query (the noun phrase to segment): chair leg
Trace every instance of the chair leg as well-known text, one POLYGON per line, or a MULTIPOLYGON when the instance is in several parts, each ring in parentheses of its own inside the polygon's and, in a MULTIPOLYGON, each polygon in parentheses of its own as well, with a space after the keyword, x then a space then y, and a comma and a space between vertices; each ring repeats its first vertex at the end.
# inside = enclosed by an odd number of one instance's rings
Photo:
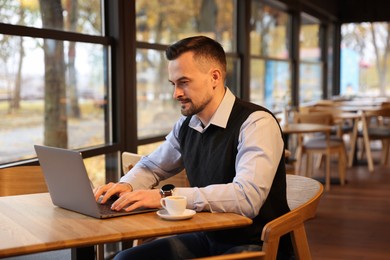
POLYGON ((325 185, 325 190, 328 191, 330 190, 330 153, 331 152, 327 151, 326 158, 326 168, 325 185))
POLYGON ((304 225, 303 224, 298 227, 291 232, 291 237, 293 241, 295 255, 295 259, 306 260, 312 260, 311 255, 307 238, 304 225))
POLYGON ((96 260, 103 260, 105 259, 104 254, 104 244, 99 244, 97 245, 96 246, 96 260))
POLYGON ((308 177, 312 177, 312 171, 313 165, 312 161, 313 155, 309 152, 307 153, 306 154, 306 169, 305 176, 308 177))
POLYGON ((381 164, 386 166, 388 163, 389 147, 389 140, 382 140, 382 145, 381 160, 381 164))
POLYGON ((339 153, 339 172, 340 184, 343 185, 345 184, 345 176, 347 165, 347 158, 345 148, 344 149, 340 149, 338 155, 339 153))
POLYGON ((295 172, 299 174, 301 172, 302 158, 302 147, 299 145, 298 144, 295 154, 296 161, 295 168, 295 172))
POLYGON ((324 158, 323 154, 320 154, 316 160, 315 168, 318 169, 320 169, 322 165, 323 161, 323 156, 324 158))

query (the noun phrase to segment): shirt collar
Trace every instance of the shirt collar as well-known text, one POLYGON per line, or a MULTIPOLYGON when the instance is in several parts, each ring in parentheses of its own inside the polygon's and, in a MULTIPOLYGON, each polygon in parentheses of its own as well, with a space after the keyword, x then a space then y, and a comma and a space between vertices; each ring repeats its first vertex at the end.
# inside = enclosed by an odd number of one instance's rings
POLYGON ((192 116, 192 117, 189 123, 189 127, 190 127, 197 131, 202 133, 203 132, 208 128, 208 126, 212 124, 218 126, 222 128, 226 128, 227 123, 233 107, 235 101, 235 97, 233 93, 227 88, 225 88, 226 90, 224 97, 222 101, 218 107, 216 111, 212 117, 208 125, 204 127, 203 128, 200 120, 199 120, 197 116, 192 116))

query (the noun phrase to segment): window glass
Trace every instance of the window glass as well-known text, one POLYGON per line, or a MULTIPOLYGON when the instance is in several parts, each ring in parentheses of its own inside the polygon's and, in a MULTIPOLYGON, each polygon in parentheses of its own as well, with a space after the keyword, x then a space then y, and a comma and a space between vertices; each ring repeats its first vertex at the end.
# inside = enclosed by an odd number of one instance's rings
POLYGON ((239 76, 238 76, 240 72, 239 60, 233 57, 231 57, 227 56, 227 66, 226 85, 236 96, 240 96, 240 91, 239 76))
POLYGON ((173 92, 173 88, 168 80, 167 63, 164 52, 160 51, 144 49, 137 49, 137 107, 138 138, 144 138, 162 135, 167 133, 172 129, 173 125, 180 117, 180 110, 178 102, 174 100, 172 96, 173 92))
POLYGON ((289 34, 288 36, 290 22, 288 14, 273 8, 264 4, 258 0, 251 2, 252 6, 251 11, 251 16, 250 47, 251 45, 250 51, 251 55, 257 55, 278 58, 289 58, 289 34))
POLYGON ((321 85, 322 79, 322 71, 321 64, 300 63, 300 73, 300 103, 303 103, 322 99, 322 89, 321 85))
POLYGON ((341 45, 341 67, 340 90, 340 94, 346 96, 354 96, 358 95, 365 96, 388 96, 390 92, 390 61, 388 57, 390 53, 390 44, 389 37, 390 23, 381 22, 375 23, 367 23, 345 24, 341 27, 342 40, 341 45))
POLYGON ((208 36, 220 42, 224 47, 226 51, 232 51, 234 47, 233 39, 235 39, 233 34, 234 4, 234 0, 203 0, 205 1, 193 0, 136 0, 136 25, 137 29, 136 40, 140 41, 152 43, 169 44, 183 38, 200 34, 208 36))
POLYGON ((84 159, 84 164, 90 180, 93 185, 93 187, 98 187, 105 184, 106 182, 106 170, 105 155, 98 155, 100 156, 96 156, 84 159))
POLYGON ((35 157, 33 144, 42 144, 59 147, 72 148, 90 147, 106 143, 105 136, 110 136, 106 131, 105 115, 107 92, 107 76, 103 75, 107 71, 105 67, 106 47, 95 44, 56 41, 47 39, 0 35, 0 115, 2 119, 0 126, 0 163, 27 159, 35 157))
POLYGON ((320 46, 320 26, 318 21, 310 16, 305 14, 301 15, 300 37, 299 35, 300 47, 300 60, 315 61, 320 61, 321 57, 320 46))
POLYGON ((151 153, 157 149, 163 142, 158 142, 154 143, 150 143, 145 145, 142 145, 138 146, 138 150, 137 153, 141 155, 147 155, 151 153))
POLYGON ((289 41, 290 41, 291 22, 290 15, 284 12, 263 3, 259 0, 251 0, 250 53, 251 57, 250 68, 250 101, 266 107, 274 112, 280 111, 286 106, 291 104, 291 77, 289 41))
POLYGON ((302 14, 301 18, 300 35, 299 42, 300 40, 300 51, 299 49, 300 56, 299 79, 299 99, 300 103, 303 103, 322 99, 323 95, 322 79, 323 75, 321 54, 320 47, 320 25, 318 20, 306 14, 302 14))
POLYGON ((289 62, 257 59, 251 59, 251 70, 250 101, 257 104, 264 106, 274 112, 282 111, 287 106, 291 104, 291 96, 290 92, 291 86, 291 71, 289 62))
POLYGON ((61 0, 0 0, 0 21, 1 23, 25 26, 68 31, 94 35, 102 35, 101 0, 78 0, 61 0))

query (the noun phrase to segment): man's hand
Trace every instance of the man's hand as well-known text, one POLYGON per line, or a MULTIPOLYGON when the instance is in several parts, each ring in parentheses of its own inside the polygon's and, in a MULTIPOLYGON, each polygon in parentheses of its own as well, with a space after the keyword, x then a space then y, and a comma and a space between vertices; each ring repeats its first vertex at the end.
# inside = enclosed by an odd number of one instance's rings
POLYGON ((111 182, 107 184, 94 189, 94 193, 95 199, 97 202, 103 194, 103 197, 100 202, 104 204, 111 196, 116 195, 121 196, 121 194, 132 191, 132 187, 130 184, 126 183, 115 183, 111 182))
POLYGON ((111 209, 120 211, 118 210, 124 209, 127 211, 131 211, 135 209, 140 207, 151 208, 160 208, 161 206, 160 202, 161 196, 158 189, 154 189, 150 190, 138 190, 130 192, 121 193, 119 198, 113 203, 111 209))

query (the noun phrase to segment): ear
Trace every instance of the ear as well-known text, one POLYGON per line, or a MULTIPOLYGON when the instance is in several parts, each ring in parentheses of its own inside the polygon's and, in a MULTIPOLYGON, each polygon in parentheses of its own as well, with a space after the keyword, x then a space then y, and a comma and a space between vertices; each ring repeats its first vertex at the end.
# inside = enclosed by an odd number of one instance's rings
POLYGON ((214 69, 211 71, 211 75, 213 83, 217 85, 222 78, 222 76, 221 71, 217 69, 214 69))

